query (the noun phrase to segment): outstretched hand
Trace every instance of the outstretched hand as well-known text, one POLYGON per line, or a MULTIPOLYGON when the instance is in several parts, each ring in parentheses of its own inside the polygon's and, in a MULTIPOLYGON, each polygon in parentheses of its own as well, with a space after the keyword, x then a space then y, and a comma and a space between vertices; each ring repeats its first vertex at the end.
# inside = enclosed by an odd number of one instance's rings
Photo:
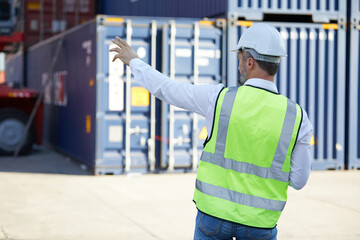
POLYGON ((114 38, 116 39, 112 39, 112 42, 118 46, 118 47, 110 49, 110 52, 115 52, 117 53, 114 57, 112 61, 114 62, 116 59, 120 59, 123 63, 129 66, 130 61, 135 58, 139 58, 137 54, 134 49, 130 46, 129 46, 127 42, 119 37, 114 38))

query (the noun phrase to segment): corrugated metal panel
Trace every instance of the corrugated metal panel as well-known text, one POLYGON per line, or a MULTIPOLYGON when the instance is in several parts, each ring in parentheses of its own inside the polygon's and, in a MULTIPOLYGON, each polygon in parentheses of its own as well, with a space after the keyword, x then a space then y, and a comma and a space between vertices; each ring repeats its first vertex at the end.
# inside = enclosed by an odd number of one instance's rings
POLYGON ((360 6, 359 1, 352 0, 352 14, 350 34, 350 57, 349 61, 350 67, 349 96, 349 116, 348 139, 349 149, 348 160, 348 169, 360 169, 360 150, 359 146, 360 140, 360 99, 359 95, 360 89, 360 73, 359 66, 360 60, 360 37, 359 33, 360 29, 359 25, 360 17, 360 6))
POLYGON ((174 0, 133 1, 129 0, 118 1, 104 0, 99 2, 99 13, 113 15, 144 16, 186 17, 212 17, 227 16, 236 18, 241 17, 251 20, 262 20, 265 14, 279 14, 302 15, 311 15, 315 22, 328 22, 331 20, 336 20, 346 17, 346 1, 336 0, 322 0, 310 1, 288 0, 225 0, 221 1, 217 0, 184 0, 180 1, 174 0))
MULTIPOLYGON (((197 22, 190 25, 180 25, 181 23, 175 21, 164 27, 163 31, 162 68, 162 72, 170 76, 170 78, 183 82, 189 82, 195 84, 213 84, 222 82, 225 74, 222 68, 222 61, 223 33, 221 28, 216 28, 211 25, 202 25, 197 22)), ((162 103, 161 120, 161 168, 166 168, 171 171, 176 168, 197 169, 197 165, 202 150, 202 146, 207 134, 205 118, 193 113, 162 103)))
POLYGON ((337 0, 322 0, 310 1, 288 0, 260 0, 256 1, 250 0, 229 0, 229 12, 236 14, 240 17, 244 17, 250 20, 263 20, 263 13, 270 14, 285 14, 308 15, 312 15, 312 17, 314 22, 328 22, 331 20, 337 20, 346 17, 346 5, 347 1, 337 0))
POLYGON ((44 102, 44 142, 53 146, 65 153, 75 158, 92 167, 94 166, 95 152, 95 131, 96 127, 95 120, 95 91, 96 85, 93 83, 96 78, 96 29, 94 24, 87 24, 50 39, 29 49, 28 54, 28 73, 27 71, 28 87, 36 89, 45 89, 44 102), (52 73, 49 72, 52 61, 56 62, 52 73), (56 51, 60 45, 60 53, 56 59, 56 51))
POLYGON ((8 58, 6 62, 5 68, 6 74, 6 82, 11 83, 18 84, 22 84, 23 82, 23 74, 24 68, 23 64, 24 64, 23 58, 24 56, 23 52, 19 52, 14 55, 8 58))
MULTIPOLYGON (((282 60, 278 73, 276 77, 276 82, 280 93, 299 103, 307 112, 314 127, 314 134, 313 169, 341 169, 344 167, 345 121, 344 117, 345 113, 345 69, 345 40, 346 34, 343 25, 330 25, 290 23, 270 23, 279 30, 284 40, 288 56, 287 58, 282 60)), ((230 85, 236 85, 235 79, 237 79, 237 62, 235 54, 229 55, 228 64, 234 65, 229 73, 230 85)), ((229 36, 229 38, 237 39, 247 27, 239 26, 237 36, 229 36)), ((245 22, 239 22, 240 25, 245 25, 245 22)))
POLYGON ((227 1, 209 0, 199 0, 195 1, 191 0, 176 1, 170 0, 162 0, 140 1, 133 1, 127 0, 119 1, 103 0, 98 2, 98 13, 101 14, 113 15, 136 16, 151 16, 174 17, 210 17, 218 15, 222 15, 226 13, 227 1))
POLYGON ((138 85, 132 77, 130 71, 119 60, 113 64, 112 60, 114 54, 109 54, 109 49, 116 46, 110 42, 117 36, 126 39, 131 46, 136 50, 143 61, 150 64, 156 60, 156 38, 157 28, 155 20, 152 24, 151 19, 126 19, 117 23, 109 23, 105 20, 99 18, 98 37, 98 75, 97 80, 98 84, 97 105, 97 122, 98 126, 96 150, 96 171, 101 174, 112 173, 120 173, 134 171, 145 172, 154 167, 155 161, 154 143, 155 137, 153 125, 150 123, 155 121, 155 111, 151 111, 155 103, 155 99, 150 97, 149 93, 144 89, 138 85), (154 27, 155 32, 151 31, 154 27))

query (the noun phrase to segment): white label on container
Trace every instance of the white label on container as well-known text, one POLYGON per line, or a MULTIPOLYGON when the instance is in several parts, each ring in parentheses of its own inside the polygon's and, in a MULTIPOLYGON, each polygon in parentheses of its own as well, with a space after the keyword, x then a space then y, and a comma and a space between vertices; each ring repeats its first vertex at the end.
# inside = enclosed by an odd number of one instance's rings
POLYGON ((209 58, 198 58, 198 66, 209 66, 209 58))
MULTIPOLYGON (((124 65, 122 61, 118 59, 114 62, 112 61, 115 56, 118 53, 114 52, 109 52, 109 75, 112 76, 112 75, 120 77, 123 76, 124 72, 124 65)), ((109 46, 109 50, 118 46, 114 44, 110 44, 109 46)))
POLYGON ((177 57, 184 57, 188 58, 192 56, 192 52, 191 49, 177 48, 175 51, 176 58, 177 57))
POLYGON ((109 110, 112 111, 122 111, 124 108, 124 84, 122 79, 116 76, 109 76, 109 110))
POLYGON ((123 140, 123 129, 121 125, 110 125, 108 129, 108 141, 111 142, 122 142, 123 140))
POLYGON ((199 49, 198 53, 198 57, 213 58, 215 57, 215 50, 209 50, 199 49))
POLYGON ((333 32, 329 32, 328 35, 329 42, 330 41, 334 41, 334 33, 333 32))
POLYGON ((82 48, 86 50, 86 66, 90 66, 91 62, 92 45, 92 41, 90 40, 86 40, 88 41, 84 41, 82 44, 82 48))
POLYGON ((38 24, 39 26, 38 21, 39 20, 33 19, 30 21, 30 29, 33 31, 37 31, 38 29, 38 24))
POLYGON ((146 51, 144 47, 140 47, 137 49, 137 53, 140 59, 142 59, 146 57, 146 51))
POLYGON ((44 100, 43 100, 45 104, 51 104, 52 101, 50 100, 52 99, 51 96, 52 90, 51 92, 52 86, 52 81, 49 80, 49 78, 48 73, 43 73, 41 77, 42 81, 42 85, 44 90, 44 100))

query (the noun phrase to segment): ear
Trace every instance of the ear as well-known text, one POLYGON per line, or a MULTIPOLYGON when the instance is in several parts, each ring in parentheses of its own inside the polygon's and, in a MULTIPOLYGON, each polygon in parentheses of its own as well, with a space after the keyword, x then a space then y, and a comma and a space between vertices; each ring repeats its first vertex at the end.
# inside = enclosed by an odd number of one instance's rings
POLYGON ((247 59, 246 66, 248 70, 253 70, 255 68, 256 62, 254 58, 250 57, 247 59))

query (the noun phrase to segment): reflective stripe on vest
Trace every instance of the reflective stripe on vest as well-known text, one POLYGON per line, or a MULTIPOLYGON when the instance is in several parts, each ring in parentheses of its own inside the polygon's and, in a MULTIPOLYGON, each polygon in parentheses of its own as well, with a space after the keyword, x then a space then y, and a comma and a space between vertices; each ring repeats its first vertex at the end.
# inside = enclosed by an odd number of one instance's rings
MULTIPOLYGON (((214 153, 203 151, 201 158, 201 161, 210 163, 225 169, 229 169, 241 173, 251 174, 263 178, 272 179, 283 182, 289 182, 289 172, 282 171, 282 168, 286 159, 287 153, 292 137, 297 116, 297 108, 296 103, 288 99, 287 102, 287 107, 281 132, 272 163, 271 168, 262 167, 246 162, 242 162, 231 159, 225 158, 224 155, 229 124, 234 102, 238 89, 236 86, 228 89, 224 96, 220 111, 219 121, 215 149, 214 153)), ((287 201, 274 200, 246 194, 238 192, 211 184, 203 182, 197 179, 196 184, 196 189, 205 194, 227 200, 235 203, 257 208, 280 212, 282 211, 287 201)))
POLYGON ((211 153, 203 151, 201 158, 202 161, 208 162, 219 166, 226 169, 231 169, 237 172, 252 174, 264 178, 269 178, 285 182, 289 182, 289 173, 281 171, 281 170, 286 158, 288 148, 291 140, 296 118, 297 111, 296 108, 296 103, 288 99, 287 102, 287 108, 283 126, 277 148, 274 157, 271 168, 260 167, 256 165, 244 162, 240 162, 230 159, 226 159, 224 155, 226 140, 231 113, 238 88, 236 87, 231 87, 225 94, 223 103, 221 108, 218 131, 215 152, 211 153))
POLYGON ((260 208, 268 210, 277 211, 282 211, 285 206, 286 201, 278 201, 245 194, 214 185, 207 183, 201 181, 197 179, 196 182, 196 189, 205 194, 220 198, 240 204, 253 207, 260 208))

